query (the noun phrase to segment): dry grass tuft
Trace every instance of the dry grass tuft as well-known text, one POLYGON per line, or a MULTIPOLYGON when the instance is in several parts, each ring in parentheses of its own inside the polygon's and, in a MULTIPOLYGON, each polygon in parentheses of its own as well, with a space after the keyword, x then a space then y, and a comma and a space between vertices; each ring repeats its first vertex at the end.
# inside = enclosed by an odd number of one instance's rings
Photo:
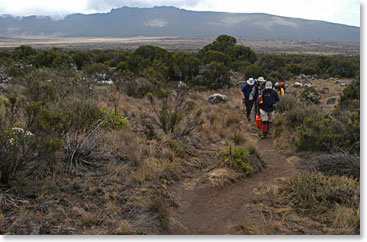
POLYGON ((171 214, 172 214, 170 206, 164 202, 159 200, 153 200, 149 206, 149 209, 154 212, 158 214, 157 215, 163 229, 167 229, 170 221, 171 214))
POLYGON ((243 178, 243 174, 230 170, 226 168, 217 168, 205 174, 205 177, 212 186, 217 187, 223 187, 227 184, 232 183, 241 178, 242 176, 243 178))
POLYGON ((104 145, 109 148, 116 159, 121 160, 128 160, 133 167, 140 167, 143 157, 143 151, 139 143, 139 139, 133 132, 125 130, 120 130, 118 131, 113 131, 108 133, 105 139, 104 145))

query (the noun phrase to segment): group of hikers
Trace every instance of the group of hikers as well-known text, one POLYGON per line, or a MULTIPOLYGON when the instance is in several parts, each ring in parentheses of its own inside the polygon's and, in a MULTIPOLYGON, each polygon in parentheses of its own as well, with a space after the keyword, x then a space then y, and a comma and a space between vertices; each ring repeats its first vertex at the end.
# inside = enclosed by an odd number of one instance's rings
POLYGON ((251 113, 254 106, 255 112, 255 120, 261 118, 262 133, 261 138, 264 139, 267 137, 271 123, 274 121, 276 106, 280 100, 280 96, 284 96, 286 87, 284 82, 280 83, 276 82, 273 89, 273 84, 271 81, 267 81, 262 77, 257 78, 259 79, 249 78, 244 85, 241 90, 242 100, 245 105, 246 109, 246 113, 248 121, 251 121, 251 113))

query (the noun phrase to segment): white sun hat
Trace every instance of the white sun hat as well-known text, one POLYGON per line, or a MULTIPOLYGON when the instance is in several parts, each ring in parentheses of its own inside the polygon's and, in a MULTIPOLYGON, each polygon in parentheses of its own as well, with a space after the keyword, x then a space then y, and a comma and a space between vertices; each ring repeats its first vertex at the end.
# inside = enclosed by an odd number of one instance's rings
POLYGON ((247 81, 247 84, 250 85, 254 85, 254 79, 253 78, 249 78, 247 81))
POLYGON ((265 89, 272 89, 272 83, 269 81, 267 81, 265 85, 265 89))
POLYGON ((258 80, 258 82, 265 82, 266 81, 263 77, 259 77, 258 80))

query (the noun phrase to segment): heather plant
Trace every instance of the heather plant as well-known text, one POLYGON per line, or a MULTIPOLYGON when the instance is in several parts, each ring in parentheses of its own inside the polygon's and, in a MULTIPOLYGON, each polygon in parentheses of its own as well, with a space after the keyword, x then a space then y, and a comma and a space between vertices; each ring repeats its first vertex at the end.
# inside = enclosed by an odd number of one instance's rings
POLYGON ((164 133, 173 135, 175 137, 180 137, 187 136, 195 130, 197 130, 201 128, 204 122, 201 117, 202 113, 202 109, 198 108, 194 100, 186 100, 186 94, 183 90, 176 95, 172 95, 161 100, 155 99, 151 93, 148 96, 148 98, 154 111, 153 120, 164 133))

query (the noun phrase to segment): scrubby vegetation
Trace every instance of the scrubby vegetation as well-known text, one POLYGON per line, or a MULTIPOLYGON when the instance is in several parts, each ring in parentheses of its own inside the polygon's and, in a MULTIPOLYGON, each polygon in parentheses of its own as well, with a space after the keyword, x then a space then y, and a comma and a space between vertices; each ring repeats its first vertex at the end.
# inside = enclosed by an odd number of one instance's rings
MULTIPOLYGON (((238 44, 234 37, 222 35, 196 53, 177 51, 171 52, 155 46, 142 46, 134 50, 69 50, 53 48, 40 50, 25 46, 0 52, 0 234, 154 234, 166 232, 172 223, 172 212, 179 204, 172 187, 193 174, 202 172, 216 178, 222 188, 226 183, 219 179, 228 171, 240 173, 248 180, 264 169, 265 162, 252 142, 258 130, 245 127, 237 84, 245 78, 262 76, 273 81, 283 81, 301 74, 316 75, 323 78, 336 77, 354 77, 359 74, 359 59, 355 57, 340 57, 277 55, 258 55, 249 48, 238 44), (206 101, 214 89, 229 94, 230 102, 212 105, 206 101)), ((357 233, 359 224, 358 181, 344 176, 359 179, 360 119, 359 75, 356 81, 345 88, 333 112, 324 112, 318 98, 310 102, 303 100, 320 94, 315 88, 307 88, 301 93, 287 92, 278 105, 276 120, 271 128, 275 142, 282 140, 296 149, 291 151, 323 152, 328 154, 314 157, 308 171, 318 171, 324 174, 309 174, 294 180, 282 190, 282 197, 302 212, 311 204, 317 204, 317 220, 321 223, 345 228, 346 233, 357 233), (338 163, 333 163, 329 153, 339 153, 338 163), (335 200, 340 193, 343 200, 335 200)))
POLYGON ((310 175, 307 174, 293 179, 289 184, 283 187, 281 191, 286 200, 290 202, 292 206, 304 213, 311 216, 322 223, 338 229, 342 230, 346 233, 359 233, 360 225, 360 186, 358 182, 350 178, 334 176, 325 176, 319 173, 315 173, 310 175))
POLYGON ((229 167, 233 169, 238 170, 242 172, 247 176, 251 176, 253 173, 258 172, 265 166, 263 161, 259 158, 255 150, 250 151, 245 148, 239 147, 233 147, 229 146, 231 147, 226 147, 221 150, 218 155, 219 155, 222 161, 219 164, 220 166, 225 167, 229 167))

